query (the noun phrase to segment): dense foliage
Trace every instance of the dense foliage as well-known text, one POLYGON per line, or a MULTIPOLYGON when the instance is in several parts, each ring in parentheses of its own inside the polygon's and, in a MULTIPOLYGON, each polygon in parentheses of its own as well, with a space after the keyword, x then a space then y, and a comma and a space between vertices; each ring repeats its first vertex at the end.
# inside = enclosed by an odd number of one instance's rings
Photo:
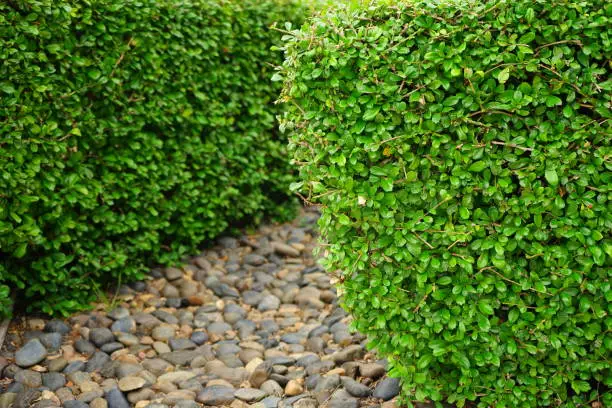
POLYGON ((497 407, 576 406, 612 406, 610 362, 612 343, 610 310, 612 259, 612 153, 611 112, 612 4, 602 0, 479 1, 381 3, 327 13, 286 36, 286 62, 276 78, 286 83, 282 98, 289 110, 282 125, 293 133, 292 145, 303 181, 297 185, 309 201, 322 204, 321 228, 328 241, 326 265, 338 277, 345 307, 355 316, 355 328, 371 337, 371 345, 390 358, 391 374, 402 378, 405 400, 455 403, 459 406, 497 407))
POLYGON ((302 8, 291 0, 126 0, 83 2, 67 0, 14 0, 0 2, 0 205, 0 316, 8 305, 8 287, 23 289, 31 307, 48 312, 68 312, 87 303, 97 283, 138 278, 146 262, 173 262, 204 240, 220 233, 230 225, 288 211, 279 204, 286 200, 291 176, 283 140, 275 129, 276 99, 281 85, 270 82, 274 67, 283 55, 270 49, 282 36, 269 26, 287 21, 302 24, 302 8))

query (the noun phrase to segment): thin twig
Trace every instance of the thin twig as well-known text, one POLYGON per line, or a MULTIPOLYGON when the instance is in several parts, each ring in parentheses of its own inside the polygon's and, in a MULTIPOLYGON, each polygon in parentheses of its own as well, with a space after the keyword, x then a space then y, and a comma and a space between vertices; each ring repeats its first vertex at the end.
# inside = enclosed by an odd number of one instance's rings
POLYGON ((126 52, 130 50, 130 46, 133 45, 133 39, 131 36, 130 38, 127 45, 127 50, 122 52, 120 56, 116 62, 109 76, 109 78, 112 78, 116 70, 119 65, 123 60, 125 56, 126 52))
POLYGON ((420 236, 420 235, 415 232, 412 233, 421 241, 427 245, 430 249, 434 249, 434 247, 420 236))
POLYGON ((558 41, 547 44, 542 45, 536 48, 535 51, 536 54, 542 49, 544 48, 562 44, 569 43, 574 43, 580 45, 578 46, 582 46, 582 42, 579 40, 561 40, 563 41, 558 41))
POLYGON ((499 145, 506 146, 518 149, 520 150, 532 152, 535 149, 520 146, 512 143, 508 143, 499 141, 491 141, 491 143, 495 145, 499 145))

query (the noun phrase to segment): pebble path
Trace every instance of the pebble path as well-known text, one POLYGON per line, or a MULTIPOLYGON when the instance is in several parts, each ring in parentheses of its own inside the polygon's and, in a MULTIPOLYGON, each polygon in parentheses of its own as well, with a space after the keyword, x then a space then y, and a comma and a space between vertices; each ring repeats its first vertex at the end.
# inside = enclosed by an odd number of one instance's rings
POLYGON ((365 349, 365 337, 348 331, 349 318, 338 305, 335 290, 312 254, 316 241, 317 212, 304 210, 293 223, 261 227, 255 234, 237 238, 225 237, 218 240, 218 245, 203 252, 181 268, 153 269, 146 280, 121 287, 113 307, 103 303, 88 313, 75 315, 65 321, 25 318, 23 330, 12 330, 0 355, 0 408, 41 408, 52 407, 79 408, 190 408, 206 406, 254 407, 258 408, 313 407, 352 408, 367 406, 393 407, 400 388, 397 379, 386 378, 386 363, 365 349))

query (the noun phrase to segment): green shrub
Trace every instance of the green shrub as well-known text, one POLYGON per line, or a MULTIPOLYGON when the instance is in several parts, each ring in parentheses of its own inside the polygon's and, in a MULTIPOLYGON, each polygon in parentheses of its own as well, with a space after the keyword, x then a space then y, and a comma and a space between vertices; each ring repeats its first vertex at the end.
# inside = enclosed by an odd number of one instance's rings
POLYGON ((610 310, 612 262, 612 152, 611 111, 612 5, 604 1, 495 0, 480 2, 421 2, 369 5, 353 11, 343 9, 315 18, 287 37, 286 62, 278 74, 286 84, 281 99, 289 109, 281 126, 292 132, 292 148, 301 173, 300 187, 307 200, 322 204, 321 230, 329 243, 325 266, 338 277, 343 305, 355 316, 354 327, 371 338, 371 346, 390 359, 391 374, 402 379, 405 401, 447 401, 462 406, 494 407, 579 406, 612 406, 610 363, 612 343, 610 310))
POLYGON ((0 314, 7 312, 7 286, 23 289, 31 308, 66 313, 87 304, 97 283, 138 278, 148 262, 172 263, 204 241, 217 235, 231 225, 287 213, 288 186, 292 177, 284 146, 287 141, 277 133, 274 103, 281 86, 270 82, 274 65, 280 64, 282 55, 270 49, 280 41, 281 33, 267 28, 275 22, 303 22, 303 8, 293 0, 120 0, 85 2, 62 0, 15 0, 0 3, 0 228, 0 314))

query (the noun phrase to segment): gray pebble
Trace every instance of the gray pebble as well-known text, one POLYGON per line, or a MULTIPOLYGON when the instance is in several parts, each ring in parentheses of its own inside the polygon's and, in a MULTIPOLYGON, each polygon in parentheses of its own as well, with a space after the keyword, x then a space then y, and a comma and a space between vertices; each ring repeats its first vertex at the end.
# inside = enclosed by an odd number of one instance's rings
POLYGON ((15 362, 18 366, 26 368, 34 365, 44 360, 47 355, 47 351, 41 342, 37 338, 29 341, 20 349, 15 353, 15 362))
POLYGON ((373 393, 373 397, 383 399, 384 401, 388 401, 398 395, 400 391, 400 383, 398 378, 386 378, 379 383, 376 387, 373 393))

